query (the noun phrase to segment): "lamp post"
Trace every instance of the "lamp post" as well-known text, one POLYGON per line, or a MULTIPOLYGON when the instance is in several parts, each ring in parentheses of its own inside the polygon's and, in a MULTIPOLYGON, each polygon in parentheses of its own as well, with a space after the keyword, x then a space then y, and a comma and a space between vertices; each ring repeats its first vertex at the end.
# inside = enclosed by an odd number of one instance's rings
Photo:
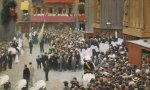
POLYGON ((106 23, 107 28, 109 32, 109 40, 108 38, 109 44, 109 52, 110 50, 110 46, 111 42, 110 41, 110 36, 111 26, 112 24, 110 20, 109 19, 106 23))

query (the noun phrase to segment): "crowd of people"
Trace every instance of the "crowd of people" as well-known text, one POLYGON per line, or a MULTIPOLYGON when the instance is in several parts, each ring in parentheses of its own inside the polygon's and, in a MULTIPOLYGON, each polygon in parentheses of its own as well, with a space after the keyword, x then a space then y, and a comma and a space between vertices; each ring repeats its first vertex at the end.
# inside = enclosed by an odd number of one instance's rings
MULTIPOLYGON (((83 86, 77 79, 77 77, 75 77, 70 81, 70 85, 69 86, 69 81, 65 81, 64 84, 64 89, 62 90, 80 90, 78 89, 85 90, 150 90, 150 64, 145 61, 143 61, 141 66, 134 66, 129 63, 128 58, 128 50, 125 43, 124 43, 122 39, 112 37, 110 38, 97 37, 97 38, 84 39, 82 31, 74 30, 70 29, 65 31, 61 30, 49 30, 45 32, 44 31, 43 37, 39 42, 40 53, 38 55, 36 59, 37 65, 37 69, 43 69, 45 73, 45 80, 48 81, 48 74, 49 70, 54 70, 63 72, 64 71, 69 70, 74 72, 78 70, 84 68, 82 67, 86 61, 86 55, 90 56, 90 60, 94 65, 94 70, 91 72, 86 70, 93 68, 93 67, 87 65, 86 69, 84 66, 85 75, 87 73, 93 73, 95 76, 95 78, 91 80, 87 86, 83 86), (45 43, 49 45, 49 46, 48 50, 43 47, 45 43)), ((1 54, 0 65, 1 66, 5 68, 7 65, 4 58, 6 57, 4 53, 5 49, 6 48, 2 48, 1 50, 1 54)), ((32 43, 33 39, 37 40, 39 38, 32 37, 30 36, 29 48, 30 46, 30 41, 32 45, 32 43)), ((18 50, 16 47, 15 42, 11 42, 13 43, 8 45, 10 45, 18 50)), ((11 53, 12 52, 8 53, 9 60, 14 56, 10 57, 11 53)), ((12 65, 11 67, 12 61, 11 63, 10 61, 9 66, 11 69, 12 65)), ((30 54, 32 54, 32 50, 30 50, 30 54)), ((27 68, 26 64, 24 68, 27 68)), ((27 80, 29 81, 28 77, 27 80)))
POLYGON ((18 60, 18 56, 21 55, 22 51, 20 50, 22 49, 19 44, 16 40, 16 38, 15 38, 10 42, 2 42, 0 49, 0 67, 1 71, 5 70, 4 71, 8 69, 8 68, 11 69, 12 69, 12 64, 13 62, 18 63, 19 61, 18 60))
MULTIPOLYGON (((82 68, 82 64, 86 61, 84 60, 87 54, 91 57, 91 60, 94 64, 95 68, 94 73, 96 77, 96 78, 91 80, 91 82, 86 86, 88 87, 84 87, 80 84, 76 82, 76 83, 71 82, 71 87, 68 86, 69 83, 67 81, 63 82, 66 89, 63 90, 78 90, 79 88, 83 90, 136 90, 149 90, 150 88, 150 64, 145 61, 143 61, 141 66, 135 66, 131 65, 128 61, 128 50, 125 44, 121 39, 112 37, 113 38, 103 38, 101 37, 97 38, 93 38, 84 40, 83 37, 82 32, 80 31, 69 30, 64 32, 65 31, 56 31, 58 30, 52 31, 51 30, 47 32, 50 33, 48 37, 53 37, 48 39, 47 38, 43 38, 43 40, 48 40, 49 48, 48 52, 43 53, 40 55, 38 55, 36 60, 37 62, 37 68, 41 68, 41 66, 46 67, 50 67, 48 68, 54 70, 63 71, 68 70, 75 71, 78 69, 82 68)), ((44 48, 40 45, 41 51, 42 52, 44 52, 44 48)), ((77 78, 72 79, 77 81, 77 78)))
MULTIPOLYGON (((123 45, 114 45, 114 46, 111 44, 107 52, 106 53, 102 52, 95 52, 95 54, 94 55, 94 51, 91 57, 92 62, 94 63, 96 68, 94 73, 96 77, 95 79, 91 79, 90 83, 85 87, 84 87, 80 84, 76 82, 77 83, 70 83, 71 85, 70 87, 68 86, 68 82, 65 81, 64 84, 65 85, 64 90, 79 90, 77 89, 86 90, 149 90, 150 88, 150 64, 145 61, 143 61, 141 66, 132 66, 128 61, 128 51, 126 45, 122 44, 123 45), (65 89, 68 88, 71 88, 69 89, 65 89)), ((102 42, 110 42, 106 39, 101 39, 102 42)), ((91 44, 93 44, 92 42, 91 44)))

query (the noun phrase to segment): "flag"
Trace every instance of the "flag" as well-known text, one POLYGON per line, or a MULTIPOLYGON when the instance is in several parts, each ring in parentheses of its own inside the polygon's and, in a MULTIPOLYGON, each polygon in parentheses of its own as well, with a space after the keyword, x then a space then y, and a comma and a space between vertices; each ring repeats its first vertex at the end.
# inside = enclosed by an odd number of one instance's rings
POLYGON ((21 2, 21 6, 20 9, 23 10, 28 10, 29 8, 29 2, 27 1, 23 1, 25 2, 21 2))
POLYGON ((43 35, 45 23, 43 23, 40 33, 38 35, 38 42, 40 43, 43 37, 43 35))

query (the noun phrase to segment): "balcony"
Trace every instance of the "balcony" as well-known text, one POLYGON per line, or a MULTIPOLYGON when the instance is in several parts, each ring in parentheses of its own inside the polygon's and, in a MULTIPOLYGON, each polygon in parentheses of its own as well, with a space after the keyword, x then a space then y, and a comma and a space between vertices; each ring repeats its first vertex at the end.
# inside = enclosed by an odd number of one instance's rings
POLYGON ((75 0, 44 0, 44 3, 62 3, 69 4, 73 4, 75 0))
POLYGON ((31 22, 45 22, 43 21, 48 22, 75 22, 75 18, 71 16, 31 16, 31 22))

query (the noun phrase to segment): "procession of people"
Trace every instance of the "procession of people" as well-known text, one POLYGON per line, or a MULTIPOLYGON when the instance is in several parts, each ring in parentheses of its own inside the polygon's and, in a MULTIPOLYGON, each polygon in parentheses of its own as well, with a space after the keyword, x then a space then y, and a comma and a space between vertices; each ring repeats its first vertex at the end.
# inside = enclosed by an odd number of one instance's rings
MULTIPOLYGON (((28 49, 23 47, 27 46, 29 47, 29 52, 28 53, 32 56, 34 48, 34 45, 39 45, 39 50, 40 50, 36 58, 33 62, 37 62, 37 66, 33 66, 32 62, 29 62, 29 65, 25 64, 24 67, 23 73, 23 77, 27 82, 27 87, 31 87, 33 86, 35 67, 37 67, 37 70, 43 69, 43 74, 45 74, 45 81, 49 81, 50 79, 49 75, 49 71, 63 72, 66 71, 74 72, 78 72, 78 70, 83 70, 83 75, 90 73, 94 74, 95 78, 90 81, 85 88, 82 83, 78 83, 82 81, 78 81, 77 77, 73 77, 73 80, 64 82, 64 89, 62 90, 79 90, 77 89, 86 90, 141 90, 149 90, 150 88, 150 65, 146 60, 142 62, 142 66, 132 66, 128 61, 128 51, 127 47, 124 42, 122 38, 116 38, 113 36, 110 38, 104 37, 98 36, 100 37, 95 37, 88 39, 84 39, 83 31, 80 31, 74 28, 75 29, 71 28, 67 30, 65 29, 60 30, 54 29, 48 29, 43 32, 44 33, 37 32, 33 35, 28 34, 29 38, 25 37, 23 41, 21 42, 25 42, 25 40, 28 40, 28 45, 22 46, 22 49, 28 49), (44 48, 45 44, 47 44, 49 48, 44 48), (38 43, 35 43, 36 40, 38 40, 38 43), (37 37, 41 35, 40 39, 37 37)), ((0 66, 6 71, 7 67, 12 68, 13 61, 14 61, 18 64, 19 60, 14 60, 22 53, 21 49, 17 49, 18 45, 15 38, 12 42, 6 45, 7 47, 2 47, 1 52, 0 62, 0 66), (10 47, 16 50, 15 54, 11 48, 10 50, 10 47)))

